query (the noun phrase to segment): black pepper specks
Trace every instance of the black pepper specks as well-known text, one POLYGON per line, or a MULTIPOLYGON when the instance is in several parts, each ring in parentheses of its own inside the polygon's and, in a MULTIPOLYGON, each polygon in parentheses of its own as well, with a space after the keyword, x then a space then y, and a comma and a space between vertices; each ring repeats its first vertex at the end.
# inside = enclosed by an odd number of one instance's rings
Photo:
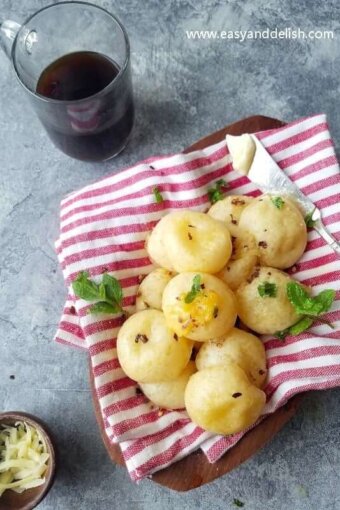
POLYGON ((215 305, 213 312, 213 317, 216 319, 218 317, 219 311, 218 307, 216 306, 215 305))
POLYGON ((173 334, 175 341, 178 341, 178 336, 175 332, 174 335, 173 334))
POLYGON ((268 246, 267 242, 265 241, 259 241, 258 246, 264 248, 265 250, 268 246))
POLYGON ((247 280, 247 283, 251 284, 253 280, 259 276, 260 272, 260 268, 258 265, 253 272, 247 280))
POLYGON ((242 199, 238 198, 234 198, 231 202, 232 205, 244 205, 245 203, 246 202, 242 199))
POLYGON ((191 233, 189 231, 188 234, 188 239, 191 240, 193 239, 193 237, 191 233))
POLYGON ((233 214, 230 214, 231 222, 232 224, 236 225, 238 224, 237 220, 233 217, 233 214))
POLYGON ((243 393, 238 392, 234 393, 232 395, 233 398, 238 398, 243 395, 241 394, 243 393))
POLYGON ((141 342, 145 344, 146 343, 149 341, 148 337, 144 334, 137 334, 135 338, 135 343, 137 343, 141 342))

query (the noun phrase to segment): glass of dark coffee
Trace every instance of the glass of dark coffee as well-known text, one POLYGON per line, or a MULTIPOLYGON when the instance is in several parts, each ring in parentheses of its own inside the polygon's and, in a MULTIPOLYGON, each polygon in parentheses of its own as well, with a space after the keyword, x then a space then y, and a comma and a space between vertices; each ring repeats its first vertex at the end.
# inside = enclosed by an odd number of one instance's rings
POLYGON ((8 20, 0 25, 1 45, 12 61, 16 74, 27 93, 32 104, 53 143, 67 155, 84 161, 101 161, 109 159, 121 152, 127 144, 132 130, 134 118, 134 110, 130 63, 130 50, 128 37, 124 28, 117 18, 104 9, 85 2, 72 1, 53 4, 38 11, 22 25, 8 20))

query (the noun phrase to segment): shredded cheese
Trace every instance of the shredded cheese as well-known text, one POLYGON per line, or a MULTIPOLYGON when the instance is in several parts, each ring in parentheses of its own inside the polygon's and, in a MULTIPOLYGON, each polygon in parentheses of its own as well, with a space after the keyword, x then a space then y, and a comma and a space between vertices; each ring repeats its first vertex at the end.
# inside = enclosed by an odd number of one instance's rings
POLYGON ((45 441, 38 430, 24 422, 16 422, 14 426, 8 426, 4 425, 0 426, 0 497, 8 488, 18 493, 20 493, 27 489, 39 486, 45 483, 44 475, 46 471, 49 457, 45 441))

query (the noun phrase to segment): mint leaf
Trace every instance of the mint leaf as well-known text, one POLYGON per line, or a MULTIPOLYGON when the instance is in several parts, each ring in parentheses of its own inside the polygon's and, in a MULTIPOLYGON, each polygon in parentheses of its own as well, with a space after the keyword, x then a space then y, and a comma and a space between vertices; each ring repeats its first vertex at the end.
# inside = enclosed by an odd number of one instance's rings
POLYGON ((158 187, 154 187, 153 189, 153 193, 156 201, 156 203, 162 203, 164 201, 161 193, 158 187))
POLYGON ((277 293, 277 286, 275 283, 271 283, 271 282, 266 281, 262 283, 257 287, 259 295, 262 297, 276 297, 277 293))
POLYGON ((233 499, 233 504, 238 507, 240 508, 244 507, 245 503, 236 498, 233 499))
POLYGON ((313 318, 305 317, 301 319, 295 324, 289 328, 288 329, 288 334, 295 336, 301 333, 306 330, 312 325, 314 321, 313 318))
POLYGON ((275 197, 271 197, 271 200, 274 205, 277 209, 282 209, 285 203, 283 199, 279 196, 275 197))
POLYGON ((91 306, 88 310, 87 313, 96 314, 104 313, 109 314, 118 313, 116 312, 120 311, 118 307, 112 304, 108 303, 104 301, 99 301, 91 306))
POLYGON ((224 195, 224 191, 228 186, 227 182, 223 179, 220 179, 216 181, 215 186, 212 187, 208 189, 208 196, 211 203, 212 204, 216 203, 218 201, 223 199, 224 195))
POLYGON ((307 227, 308 228, 313 228, 315 226, 316 222, 316 221, 312 219, 313 213, 314 215, 315 207, 312 211, 305 216, 304 220, 307 227))
POLYGON ((98 314, 99 313, 113 313, 122 312, 122 306, 123 294, 121 286, 117 279, 105 273, 102 277, 102 281, 98 284, 90 280, 88 272, 83 271, 79 273, 76 279, 72 283, 72 285, 75 295, 87 301, 99 301, 88 309, 88 313, 98 314))
POLYGON ((313 298, 315 302, 319 304, 321 309, 321 313, 324 313, 328 311, 331 307, 335 298, 335 291, 332 289, 328 289, 321 291, 318 295, 313 298))
POLYGON ((275 336, 282 340, 284 340, 287 335, 297 335, 308 329, 314 322, 319 321, 327 324, 333 329, 333 325, 326 320, 320 317, 320 315, 328 311, 331 307, 335 297, 335 291, 331 289, 324 290, 314 297, 309 296, 305 289, 298 282, 289 282, 287 285, 287 296, 294 308, 297 314, 302 315, 301 319, 292 326, 282 331, 277 332, 275 336))
POLYGON ((106 273, 103 275, 102 282, 105 287, 107 299, 111 301, 116 303, 119 307, 121 307, 123 296, 122 288, 118 280, 114 277, 106 273))
POLYGON ((186 295, 184 301, 188 304, 192 302, 193 302, 197 295, 201 290, 201 277, 199 274, 194 276, 191 289, 186 295))
POLYGON ((100 299, 104 300, 105 302, 106 298, 106 290, 105 286, 103 282, 102 281, 99 285, 99 293, 100 299))
POLYGON ((325 290, 315 297, 310 297, 304 288, 298 282, 289 282, 287 285, 287 296, 297 313, 301 315, 306 315, 314 317, 318 317, 319 315, 328 311, 333 303, 335 296, 335 291, 331 289, 325 290))
POLYGON ((304 314, 312 308, 313 304, 312 300, 306 291, 299 283, 295 282, 289 282, 287 285, 287 296, 290 302, 293 306, 297 314, 304 314))
POLYGON ((273 335, 279 339, 279 340, 284 341, 287 335, 288 336, 289 334, 289 328, 285 329, 280 331, 278 331, 273 335))
POLYGON ((92 281, 88 279, 89 273, 85 271, 81 271, 78 275, 76 279, 72 283, 72 287, 76 295, 81 298, 88 301, 95 300, 100 298, 100 294, 98 285, 92 281))

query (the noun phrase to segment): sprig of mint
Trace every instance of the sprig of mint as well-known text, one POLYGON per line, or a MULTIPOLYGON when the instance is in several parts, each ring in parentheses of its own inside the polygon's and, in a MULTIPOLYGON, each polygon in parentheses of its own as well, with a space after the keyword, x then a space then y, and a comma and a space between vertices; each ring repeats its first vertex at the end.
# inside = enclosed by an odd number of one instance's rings
POLYGON ((201 276, 198 274, 194 276, 191 289, 186 295, 184 300, 186 304, 192 303, 198 294, 201 290, 201 276))
POLYGON ((283 199, 279 196, 275 197, 271 197, 271 200, 274 205, 277 209, 282 209, 285 203, 283 199))
POLYGON ((106 273, 103 274, 102 281, 98 284, 89 279, 89 273, 86 271, 81 271, 72 283, 72 287, 75 295, 87 301, 98 301, 89 308, 87 313, 97 314, 102 313, 114 313, 123 312, 122 303, 123 295, 121 286, 118 280, 106 273))
POLYGON ((307 227, 308 228, 313 228, 315 226, 316 222, 316 221, 312 219, 313 213, 314 215, 315 207, 312 211, 305 216, 304 220, 307 227))
POLYGON ((284 340, 287 335, 291 335, 295 336, 306 330, 316 321, 324 322, 333 328, 332 324, 320 317, 324 313, 326 313, 330 309, 335 298, 335 291, 332 289, 327 289, 320 292, 317 296, 311 297, 303 287, 303 286, 296 282, 289 282, 287 285, 287 296, 290 302, 293 306, 297 314, 302 315, 301 319, 292 326, 284 330, 277 332, 276 335, 279 339, 284 340))
POLYGON ((262 297, 276 297, 277 293, 277 286, 275 283, 267 282, 269 281, 265 281, 259 285, 257 287, 259 295, 262 297))
POLYGON ((208 189, 208 196, 211 203, 212 204, 216 203, 218 201, 223 199, 224 197, 224 190, 229 187, 228 186, 227 182, 223 179, 218 179, 220 180, 217 180, 214 186, 208 189))
POLYGON ((314 297, 311 297, 303 287, 303 286, 296 282, 289 282, 287 285, 287 296, 292 305, 294 306, 295 310, 298 314, 307 315, 313 317, 317 317, 328 311, 331 307, 335 297, 335 291, 331 289, 324 290, 314 297))

